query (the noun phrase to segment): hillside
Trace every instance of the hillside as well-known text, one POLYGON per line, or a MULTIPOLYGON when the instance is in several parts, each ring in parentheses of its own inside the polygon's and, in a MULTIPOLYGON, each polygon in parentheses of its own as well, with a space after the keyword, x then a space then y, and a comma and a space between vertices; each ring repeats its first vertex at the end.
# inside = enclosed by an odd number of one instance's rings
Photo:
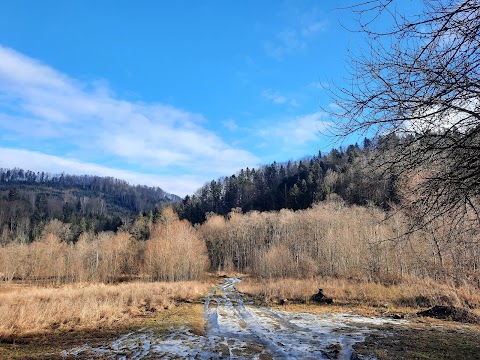
POLYGON ((362 146, 356 144, 343 148, 333 149, 328 153, 307 157, 301 160, 281 163, 274 162, 254 169, 246 168, 231 176, 213 180, 199 189, 194 195, 185 197, 179 211, 181 216, 193 223, 202 223, 210 212, 225 215, 235 208, 245 212, 254 210, 265 211, 288 209, 297 210, 309 208, 312 204, 325 200, 333 194, 337 194, 350 204, 361 205, 372 203, 384 209, 388 209, 394 203, 398 202, 397 177, 394 173, 384 173, 376 163, 377 158, 385 155, 400 140, 395 136, 381 138, 375 142, 365 137, 362 146))
POLYGON ((137 186, 130 185, 125 181, 109 177, 102 177, 85 175, 81 176, 64 174, 54 175, 46 173, 36 173, 28 170, 16 169, 0 169, 0 243, 6 243, 12 241, 29 242, 42 232, 44 226, 52 219, 57 219, 71 225, 73 239, 85 230, 102 231, 114 231, 123 224, 127 223, 140 212, 147 213, 155 213, 163 204, 178 201, 180 198, 157 187, 137 186))

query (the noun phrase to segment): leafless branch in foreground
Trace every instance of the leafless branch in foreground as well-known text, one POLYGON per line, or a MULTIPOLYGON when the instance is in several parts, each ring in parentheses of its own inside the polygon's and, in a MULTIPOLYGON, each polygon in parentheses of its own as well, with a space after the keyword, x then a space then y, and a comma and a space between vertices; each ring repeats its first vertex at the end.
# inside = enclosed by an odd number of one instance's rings
POLYGON ((472 231, 480 226, 480 2, 476 0, 424 0, 424 12, 413 18, 407 18, 396 12, 395 1, 378 0, 360 4, 351 10, 359 15, 359 29, 369 37, 368 48, 359 56, 350 61, 351 73, 350 83, 345 86, 330 86, 329 94, 341 110, 329 113, 335 118, 335 136, 342 138, 352 134, 374 135, 377 139, 393 137, 388 154, 383 151, 381 165, 390 171, 394 169, 410 192, 404 196, 404 204, 412 218, 412 229, 431 227, 440 217, 446 220, 452 228, 462 224, 462 229, 472 231), (390 18, 393 27, 388 31, 375 31, 374 25, 386 16, 390 18))

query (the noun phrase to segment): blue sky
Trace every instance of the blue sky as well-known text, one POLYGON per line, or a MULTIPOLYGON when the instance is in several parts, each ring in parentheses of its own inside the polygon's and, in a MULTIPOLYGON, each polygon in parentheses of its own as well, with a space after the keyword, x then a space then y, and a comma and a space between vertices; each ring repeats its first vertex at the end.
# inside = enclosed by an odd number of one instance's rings
POLYGON ((360 34, 347 31, 345 27, 354 27, 356 16, 349 10, 338 10, 357 1, 145 1, 105 0, 100 1, 2 0, 0 4, 0 167, 19 167, 36 171, 63 172, 119 177, 132 183, 160 186, 165 190, 182 196, 193 193, 199 186, 212 179, 233 174, 242 168, 296 159, 330 149, 332 139, 325 136, 331 121, 321 109, 332 105, 321 86, 333 80, 340 84, 347 75, 346 59, 357 51, 365 39, 360 34))

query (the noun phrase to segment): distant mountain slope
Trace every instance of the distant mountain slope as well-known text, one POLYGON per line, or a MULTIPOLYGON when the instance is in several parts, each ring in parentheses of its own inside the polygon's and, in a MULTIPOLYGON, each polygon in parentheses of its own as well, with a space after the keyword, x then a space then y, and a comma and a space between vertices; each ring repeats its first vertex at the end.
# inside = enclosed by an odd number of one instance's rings
POLYGON ((61 174, 55 175, 20 169, 0 169, 0 243, 5 243, 13 240, 22 241, 28 241, 38 236, 47 222, 53 219, 58 219, 71 225, 74 234, 78 234, 86 228, 95 231, 114 230, 140 212, 149 213, 167 203, 181 200, 177 195, 168 193, 158 187, 134 186, 116 178, 84 175, 80 176, 76 175, 61 174))

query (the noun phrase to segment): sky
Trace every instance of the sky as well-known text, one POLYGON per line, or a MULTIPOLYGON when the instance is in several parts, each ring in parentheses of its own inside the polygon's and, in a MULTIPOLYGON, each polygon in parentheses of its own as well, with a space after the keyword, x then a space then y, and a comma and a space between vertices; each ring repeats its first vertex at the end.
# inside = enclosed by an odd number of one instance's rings
POLYGON ((166 191, 181 196, 192 194, 205 183, 223 176, 230 176, 243 168, 298 159, 331 149, 333 140, 329 133, 332 121, 323 109, 334 106, 324 89, 334 82, 341 85, 348 74, 347 60, 367 41, 363 35, 349 30, 355 28, 357 16, 347 7, 357 1, 309 0, 178 1, 74 0, 69 1, 1 0, 0 5, 0 167, 60 173, 112 176, 132 183, 160 187, 166 191))

